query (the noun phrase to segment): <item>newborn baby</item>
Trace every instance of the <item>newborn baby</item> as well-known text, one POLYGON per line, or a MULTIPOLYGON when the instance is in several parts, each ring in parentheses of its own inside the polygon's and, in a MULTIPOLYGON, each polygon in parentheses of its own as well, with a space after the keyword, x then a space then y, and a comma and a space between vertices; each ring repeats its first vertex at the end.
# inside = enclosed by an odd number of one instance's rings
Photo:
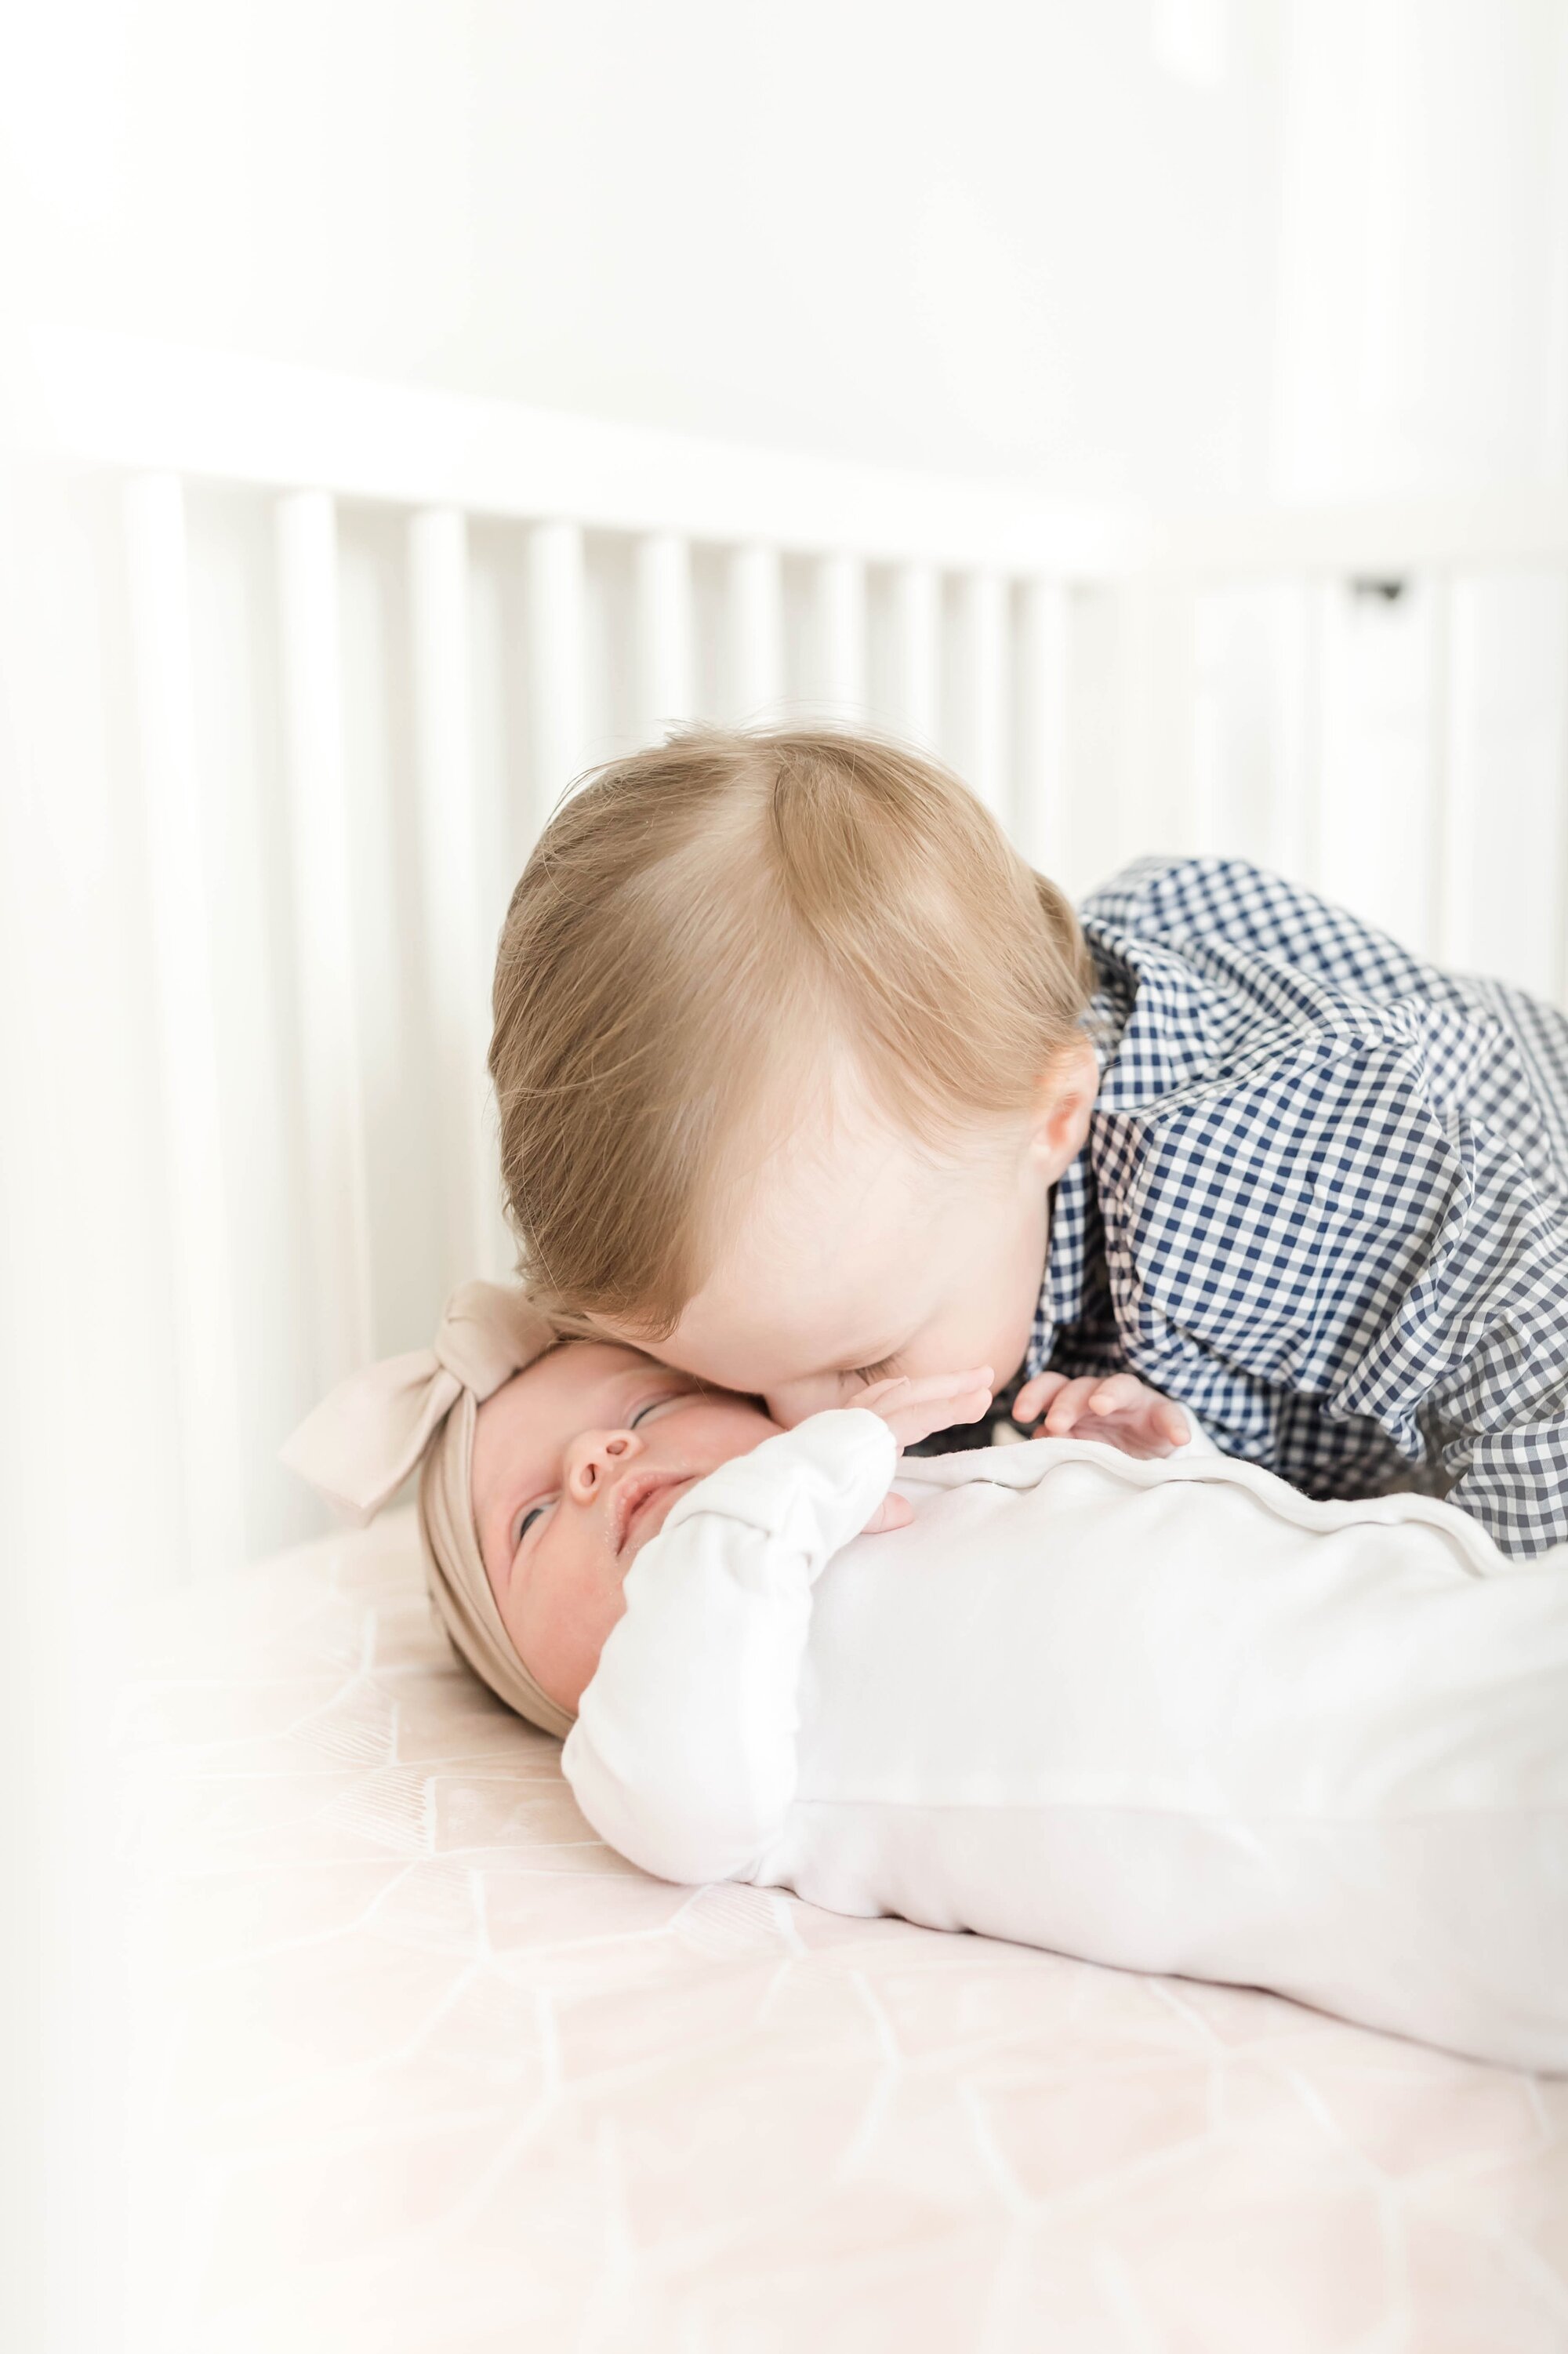
MULTIPOLYGON (((478 1413, 472 1460, 472 1506, 485 1571, 506 1634, 541 1687, 566 1709, 576 1712, 599 1663, 605 1641, 625 1609, 625 1580, 635 1558, 663 1526, 673 1507, 705 1477, 780 1432, 757 1406, 618 1344, 577 1340, 563 1343, 508 1382, 478 1413)), ((956 1377, 880 1383, 859 1400, 901 1447, 980 1414, 990 1402, 990 1368, 956 1377)), ((914 1513, 885 1480, 861 1521, 840 1538, 909 1523, 914 1513)))
MULTIPOLYGON (((1568 2069, 1568 1585, 1561 1558, 1511 1567, 1465 1514, 1419 1497, 1317 1505, 1259 1469, 1207 1454, 1135 1463, 1090 1442, 1049 1440, 900 1464, 900 1443, 984 1410, 983 1378, 882 1385, 784 1434, 754 1407, 616 1345, 520 1339, 478 1363, 448 1319, 421 1405, 409 1394, 398 1463, 383 1448, 381 1484, 423 1455, 422 1508, 437 1597, 460 1645, 505 1698, 567 1734, 563 1767, 590 1823, 631 1860, 670 1879, 779 1884, 833 1910, 985 1932, 1124 1967, 1267 1986, 1354 2018, 1515 2064, 1568 2069), (478 1658, 471 1631, 483 1620, 494 1653, 478 1658), (456 1558, 464 1501, 471 1559, 456 1558)), ((299 1467, 348 1501, 375 1504, 365 1377, 347 1477, 344 1401, 330 1402, 293 1447, 299 1467)))

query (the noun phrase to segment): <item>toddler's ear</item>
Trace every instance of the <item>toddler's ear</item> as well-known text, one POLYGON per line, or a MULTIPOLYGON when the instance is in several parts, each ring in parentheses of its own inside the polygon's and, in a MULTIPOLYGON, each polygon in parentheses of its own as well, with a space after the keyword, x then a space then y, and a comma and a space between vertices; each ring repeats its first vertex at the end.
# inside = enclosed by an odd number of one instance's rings
POLYGON ((865 1525, 863 1533, 878 1533, 910 1525, 915 1516, 912 1507, 906 1500, 891 1491, 885 1498, 865 1525))
POLYGON ((1099 1066, 1092 1044, 1086 1037, 1079 1036, 1053 1061, 1040 1080, 1029 1147, 1032 1159, 1048 1183, 1054 1183, 1078 1154, 1087 1138, 1093 1106, 1099 1089, 1099 1066))

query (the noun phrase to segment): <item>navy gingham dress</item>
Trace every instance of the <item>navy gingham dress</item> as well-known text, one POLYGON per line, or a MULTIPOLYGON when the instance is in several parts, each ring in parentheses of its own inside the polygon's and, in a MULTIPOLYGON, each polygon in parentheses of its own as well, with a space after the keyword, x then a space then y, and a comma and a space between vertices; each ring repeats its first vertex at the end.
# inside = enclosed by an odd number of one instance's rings
POLYGON ((1054 1190, 1050 1247, 1025 1371, 1128 1368, 1189 1407, 1226 1452, 1266 1465, 1313 1497, 1357 1497, 1417 1478, 1480 1520, 1504 1552, 1525 1557, 1568 1539, 1568 1018, 1510 985, 1440 971, 1341 909, 1245 862, 1210 859, 1140 861, 1092 896, 1080 912, 1100 980, 1088 1021, 1103 1075, 1088 1144, 1054 1190))

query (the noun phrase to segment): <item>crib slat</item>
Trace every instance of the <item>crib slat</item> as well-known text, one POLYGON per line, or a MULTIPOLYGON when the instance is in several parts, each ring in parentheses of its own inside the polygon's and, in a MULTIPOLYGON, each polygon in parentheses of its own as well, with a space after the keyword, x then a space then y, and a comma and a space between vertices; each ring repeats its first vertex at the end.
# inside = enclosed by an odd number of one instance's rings
POLYGON ((1435 713, 1431 696, 1434 656, 1439 655, 1440 606, 1431 577, 1417 578, 1394 599, 1360 590, 1348 579, 1330 584, 1324 607, 1318 858, 1319 878, 1325 895, 1392 933, 1405 948, 1427 956, 1436 950, 1435 713))
POLYGON ((941 668, 941 578, 934 565, 911 563, 897 566, 891 579, 892 667, 890 716, 898 732, 921 747, 935 748, 938 738, 941 668))
POLYGON ((500 1193, 486 1066, 494 900, 480 843, 470 675, 468 540, 465 517, 453 509, 418 512, 409 519, 408 540, 415 765, 439 1105, 435 1108, 453 1246, 448 1279, 503 1273, 511 1257, 498 1205, 500 1193))
POLYGON ((1453 580, 1447 569, 1434 569, 1424 582, 1428 604, 1425 722, 1426 766, 1424 817, 1431 840, 1425 869, 1425 936, 1421 944, 1425 953, 1440 960, 1447 952, 1444 942, 1454 896, 1449 854, 1452 838, 1449 816, 1452 807, 1453 705, 1452 640, 1454 611, 1453 580))
POLYGON ((959 771, 990 810, 1005 823, 1009 822, 1008 761, 1008 601, 1006 583, 994 572, 968 572, 959 578, 956 601, 958 706, 948 732, 959 771))
POLYGON ((1135 577, 1122 594, 1123 659, 1119 686, 1126 754, 1111 814, 1111 854, 1117 864, 1147 852, 1191 853, 1199 815, 1194 801, 1195 726, 1197 713, 1197 583, 1189 576, 1169 572, 1135 577))
POLYGON ((1313 818, 1318 791, 1318 655, 1324 590, 1319 581, 1266 580, 1206 587, 1198 597, 1196 610, 1192 846, 1200 853, 1247 858, 1302 882, 1313 875, 1313 818))
POLYGON ((586 566, 581 525, 568 520, 552 520, 535 525, 527 533, 528 612, 525 664, 530 726, 532 831, 538 830, 583 770, 587 758, 586 566))
POLYGON ((836 551, 818 558, 814 570, 814 593, 818 642, 818 700, 826 705, 827 715, 839 724, 856 725, 863 722, 867 675, 865 567, 858 556, 836 551))
POLYGON ((784 682, 782 570, 779 550, 769 546, 753 543, 731 550, 726 564, 726 598, 727 623, 727 702, 734 716, 740 724, 758 723, 774 716, 782 698, 784 682))
POLYGON ((1437 948, 1442 961, 1460 969, 1495 973, 1549 999, 1559 998, 1568 979, 1562 963, 1568 933, 1568 792, 1563 790, 1568 750, 1568 576, 1544 569, 1462 576, 1451 582, 1441 926, 1437 948))
POLYGON ((1337 585, 1313 579, 1276 584, 1272 600, 1273 679, 1273 751, 1268 781, 1260 786, 1266 804, 1258 812, 1265 834, 1257 856, 1292 879, 1315 885, 1320 875, 1323 844, 1325 651, 1330 598, 1337 594, 1337 585))
POLYGON ((1472 668, 1474 601, 1449 584, 1446 597, 1441 641, 1442 668, 1433 685, 1436 733, 1438 740, 1440 795, 1435 809, 1440 829, 1436 953, 1443 962, 1461 968, 1477 964, 1478 938, 1487 928, 1477 901, 1485 892, 1484 822, 1480 805, 1487 797, 1476 772, 1475 740, 1481 716, 1472 668))
POLYGON ((634 643, 637 729, 640 740, 657 743, 671 728, 693 716, 694 639, 691 551, 688 540, 673 532, 640 536, 634 546, 634 643))
POLYGON ((124 516, 137 724, 146 822, 148 885, 162 1065, 174 1287, 173 1315, 185 1559, 193 1566, 222 1568, 238 1562, 242 1466, 231 1253, 221 1135, 221 1066, 214 1009, 212 947, 195 721, 185 524, 182 486, 174 474, 136 477, 126 485, 124 516))
POLYGON ((1014 835, 1023 854, 1039 870, 1051 875, 1065 856, 1065 822, 1067 787, 1068 608, 1066 589, 1062 582, 1037 578, 1020 584, 1015 625, 1015 686, 1014 835))
POLYGON ((337 530, 334 501, 323 492, 284 494, 275 508, 283 753, 292 853, 301 1061, 317 1386, 323 1389, 369 1360, 374 1349, 362 1060, 355 975, 352 867, 341 705, 337 530))

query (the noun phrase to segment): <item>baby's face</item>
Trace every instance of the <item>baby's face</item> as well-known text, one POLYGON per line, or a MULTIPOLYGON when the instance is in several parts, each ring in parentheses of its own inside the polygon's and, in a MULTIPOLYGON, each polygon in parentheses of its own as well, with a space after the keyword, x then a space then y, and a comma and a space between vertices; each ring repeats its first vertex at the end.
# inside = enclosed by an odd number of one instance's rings
POLYGON ((1035 1114, 976 1132, 956 1150, 933 1159, 841 1082, 831 1102, 801 1124, 784 1147, 766 1160, 726 1215, 727 1239, 707 1280, 659 1347, 661 1356, 715 1383, 760 1394, 782 1426, 846 1402, 869 1378, 942 1373, 956 1366, 991 1365, 1000 1390, 1022 1365, 1042 1280, 1048 1234, 1049 1189, 1083 1145, 1098 1069, 1087 1041, 1066 1060, 1035 1114))
POLYGON ((704 1388, 688 1373, 659 1364, 631 1348, 595 1341, 573 1341, 557 1348, 508 1382, 478 1412, 473 1454, 472 1495, 482 1558, 503 1622, 519 1656, 548 1696, 575 1712, 610 1629, 623 1613, 623 1579, 640 1550, 661 1527, 674 1501, 695 1481, 771 1435, 778 1426, 741 1398, 704 1388))

